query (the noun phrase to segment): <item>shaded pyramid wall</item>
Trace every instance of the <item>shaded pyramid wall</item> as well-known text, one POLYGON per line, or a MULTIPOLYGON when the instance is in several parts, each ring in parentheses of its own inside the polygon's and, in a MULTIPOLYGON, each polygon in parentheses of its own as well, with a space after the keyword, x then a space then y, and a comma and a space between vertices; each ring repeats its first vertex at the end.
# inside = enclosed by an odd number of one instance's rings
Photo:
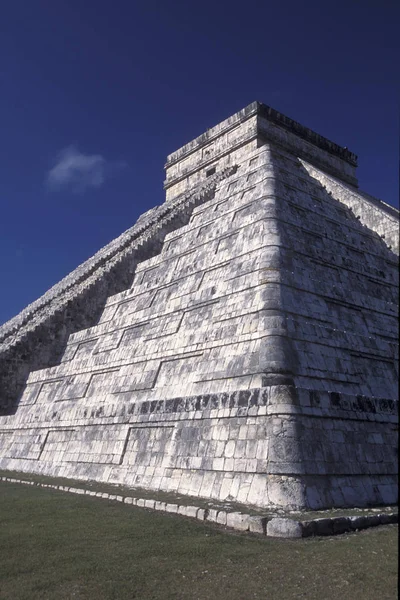
MULTIPOLYGON (((259 505, 297 508, 391 503, 396 501, 397 327, 397 257, 381 237, 385 235, 396 246, 397 217, 395 211, 354 188, 354 156, 256 102, 169 157, 167 164, 166 203, 143 217, 145 256, 129 245, 136 234, 129 229, 111 251, 126 249, 122 270, 131 284, 111 296, 106 274, 96 278, 109 295, 100 308, 90 311, 90 301, 71 302, 86 314, 92 326, 65 334, 66 342, 56 365, 31 371, 25 386, 0 418, 1 468, 93 479, 259 505)), ((51 299, 45 304, 48 316, 35 315, 52 329, 51 299)), ((30 324, 27 318, 14 331, 30 324)))

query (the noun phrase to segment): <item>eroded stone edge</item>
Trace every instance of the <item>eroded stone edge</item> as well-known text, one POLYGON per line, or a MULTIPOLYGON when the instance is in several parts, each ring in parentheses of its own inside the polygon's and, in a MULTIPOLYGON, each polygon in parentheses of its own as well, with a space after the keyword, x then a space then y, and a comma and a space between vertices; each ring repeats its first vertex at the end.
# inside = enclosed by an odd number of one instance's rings
POLYGON ((213 522, 236 530, 262 534, 268 537, 295 538, 301 538, 315 536, 331 536, 360 530, 375 526, 398 523, 398 513, 380 513, 373 515, 363 515, 319 518, 301 521, 284 517, 269 517, 253 515, 236 511, 227 511, 216 508, 205 509, 194 505, 181 505, 154 500, 96 491, 62 485, 49 484, 1 476, 0 481, 53 489, 76 494, 92 496, 154 510, 175 514, 208 522, 213 522))

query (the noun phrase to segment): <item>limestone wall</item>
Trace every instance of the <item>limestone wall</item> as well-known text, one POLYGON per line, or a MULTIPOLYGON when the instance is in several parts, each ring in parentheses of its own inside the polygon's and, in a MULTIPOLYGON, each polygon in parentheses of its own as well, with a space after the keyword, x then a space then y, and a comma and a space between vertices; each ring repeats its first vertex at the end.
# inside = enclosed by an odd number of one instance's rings
POLYGON ((395 208, 372 196, 364 192, 357 190, 352 187, 321 171, 305 161, 301 161, 304 167, 310 175, 322 185, 333 198, 347 206, 361 223, 368 229, 376 232, 385 242, 389 249, 393 250, 394 253, 399 254, 399 211, 395 208))
MULTIPOLYGON (((279 278, 281 285, 281 302, 287 318, 286 324, 292 351, 296 357, 296 384, 302 387, 387 398, 397 398, 398 366, 398 256, 389 249, 378 233, 358 220, 346 198, 340 202, 323 187, 318 178, 310 177, 301 160, 280 151, 273 158, 277 176, 277 202, 281 248, 279 278)), ((388 215, 386 222, 394 228, 394 216, 388 215)), ((272 285, 273 273, 267 276, 268 285, 272 285)), ((380 223, 384 222, 386 214, 382 212, 380 223)))
POLYGON ((315 508, 334 506, 364 506, 368 504, 395 503, 397 491, 393 476, 393 465, 396 459, 396 435, 393 428, 396 421, 396 406, 391 402, 322 392, 317 395, 311 390, 300 389, 295 393, 286 386, 271 386, 267 388, 167 400, 93 405, 77 404, 74 409, 52 405, 43 410, 40 423, 34 418, 13 436, 13 430, 3 429, 0 435, 4 455, 0 467, 50 475, 128 484, 155 490, 159 489, 224 500, 229 499, 262 507, 315 508), (62 420, 66 413, 72 419, 68 422, 62 420))
POLYGON ((350 184, 357 186, 355 169, 357 165, 357 156, 269 107, 258 102, 254 102, 173 153, 167 157, 165 187, 167 200, 185 191, 206 178, 212 171, 240 162, 242 157, 264 143, 273 143, 333 175, 350 184))
POLYGON ((18 399, 30 371, 59 363, 61 357, 70 334, 96 323, 109 295, 126 289, 131 283, 137 262, 160 252, 163 239, 168 232, 188 221, 193 207, 212 196, 217 183, 231 172, 234 166, 227 170, 221 170, 190 192, 151 210, 141 217, 136 224, 106 246, 12 319, 0 327, 0 409, 9 411, 18 399))
POLYGON ((187 223, 165 234, 161 252, 136 264, 132 285, 107 299, 96 325, 70 335, 60 364, 31 372, 15 413, 0 418, 1 468, 121 483, 259 505, 315 508, 395 502, 396 494, 397 397, 394 385, 396 369, 396 258, 376 232, 359 221, 350 209, 334 198, 296 156, 288 154, 281 146, 266 144, 256 150, 247 144, 234 169, 213 174, 213 196, 200 195, 187 223))

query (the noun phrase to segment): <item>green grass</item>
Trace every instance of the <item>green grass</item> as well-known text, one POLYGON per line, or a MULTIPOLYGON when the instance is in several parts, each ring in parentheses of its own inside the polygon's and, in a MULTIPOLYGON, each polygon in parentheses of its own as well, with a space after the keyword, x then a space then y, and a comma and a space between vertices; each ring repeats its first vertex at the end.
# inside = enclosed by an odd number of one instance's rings
POLYGON ((397 596, 397 526, 392 525, 334 537, 284 540, 230 533, 207 524, 86 496, 77 496, 48 489, 0 482, 0 600, 72 599, 99 600, 181 600, 246 600, 251 599, 284 600, 303 598, 310 600, 394 600, 397 596))
POLYGON ((141 488, 118 484, 112 484, 90 480, 77 480, 13 471, 0 470, 0 477, 6 477, 35 482, 39 484, 53 484, 59 486, 75 487, 87 490, 106 492, 110 494, 120 494, 124 496, 132 496, 137 498, 154 500, 182 505, 194 505, 201 508, 210 508, 223 509, 231 511, 237 511, 256 516, 274 516, 279 515, 298 520, 309 520, 313 519, 346 516, 372 515, 377 513, 397 513, 397 506, 386 506, 363 508, 340 508, 322 510, 290 512, 271 510, 231 501, 221 501, 191 496, 173 492, 166 492, 159 490, 148 490, 141 488))

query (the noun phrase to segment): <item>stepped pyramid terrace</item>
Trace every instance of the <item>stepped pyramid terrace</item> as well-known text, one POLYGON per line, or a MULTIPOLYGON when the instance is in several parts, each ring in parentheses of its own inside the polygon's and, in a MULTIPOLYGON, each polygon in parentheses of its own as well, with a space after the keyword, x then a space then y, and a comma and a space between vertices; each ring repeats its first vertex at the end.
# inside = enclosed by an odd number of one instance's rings
POLYGON ((357 156, 262 103, 255 102, 166 157, 165 200, 141 216, 136 223, 0 329, 0 469, 122 484, 224 501, 229 500, 264 508, 311 509, 391 504, 397 501, 398 271, 399 215, 396 209, 358 189, 356 173, 357 156))

